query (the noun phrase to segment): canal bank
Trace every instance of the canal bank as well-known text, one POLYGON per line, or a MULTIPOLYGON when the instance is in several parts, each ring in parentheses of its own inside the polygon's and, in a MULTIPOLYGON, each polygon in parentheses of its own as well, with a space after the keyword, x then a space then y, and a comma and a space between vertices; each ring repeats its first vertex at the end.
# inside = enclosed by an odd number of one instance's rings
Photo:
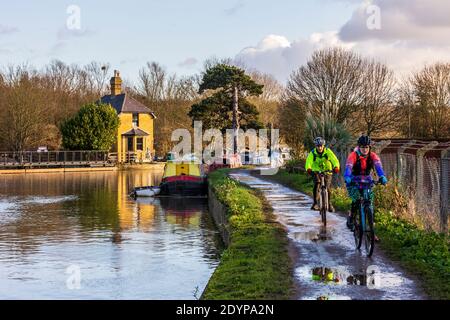
POLYGON ((219 264, 208 283, 201 298, 207 300, 226 299, 291 299, 295 294, 292 259, 289 254, 289 245, 285 229, 275 221, 270 207, 261 194, 243 185, 228 177, 232 169, 216 170, 208 176, 209 190, 209 211, 212 216, 226 246, 219 264))

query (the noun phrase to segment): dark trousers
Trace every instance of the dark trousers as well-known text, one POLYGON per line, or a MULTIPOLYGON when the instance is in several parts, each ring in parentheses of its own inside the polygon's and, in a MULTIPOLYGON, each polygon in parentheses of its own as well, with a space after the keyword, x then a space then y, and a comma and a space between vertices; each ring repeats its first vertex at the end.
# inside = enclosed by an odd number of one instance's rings
MULTIPOLYGON (((320 178, 318 174, 313 174, 313 179, 314 185, 313 190, 314 200, 314 204, 318 204, 320 199, 320 178)), ((324 180, 328 190, 328 204, 331 204, 331 189, 332 179, 332 175, 325 175, 324 180)))

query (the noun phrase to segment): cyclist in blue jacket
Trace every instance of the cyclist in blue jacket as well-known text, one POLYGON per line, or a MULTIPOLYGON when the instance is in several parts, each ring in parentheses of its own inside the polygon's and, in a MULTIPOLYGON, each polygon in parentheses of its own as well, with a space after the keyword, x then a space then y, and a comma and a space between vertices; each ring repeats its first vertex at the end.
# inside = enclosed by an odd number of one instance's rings
MULTIPOLYGON (((352 201, 351 210, 347 220, 347 227, 353 230, 353 221, 358 209, 358 201, 360 197, 360 189, 351 183, 366 182, 373 182, 372 172, 375 170, 380 182, 384 185, 386 185, 388 181, 385 175, 380 158, 375 152, 371 151, 371 137, 364 135, 358 139, 358 146, 349 156, 347 160, 344 175, 348 193, 352 201)), ((372 189, 368 191, 372 202, 373 200, 373 194, 372 189)))

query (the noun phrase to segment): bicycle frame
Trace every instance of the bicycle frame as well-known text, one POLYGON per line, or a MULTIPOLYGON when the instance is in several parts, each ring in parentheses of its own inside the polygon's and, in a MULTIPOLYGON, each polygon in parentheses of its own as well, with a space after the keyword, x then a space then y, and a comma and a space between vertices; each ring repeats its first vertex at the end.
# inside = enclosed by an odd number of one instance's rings
MULTIPOLYGON (((322 192, 327 189, 325 182, 325 174, 323 173, 319 173, 320 181, 320 197, 322 198, 323 195, 322 192)), ((328 199, 321 199, 323 203, 320 203, 325 206, 326 210, 327 209, 328 203, 328 199)))
POLYGON ((319 194, 320 204, 320 211, 322 219, 324 226, 326 226, 326 213, 328 210, 328 192, 327 187, 325 181, 325 174, 328 173, 332 173, 332 171, 324 171, 322 172, 316 172, 317 175, 318 173, 320 184, 320 190, 319 194))
POLYGON ((360 199, 360 210, 362 230, 365 232, 366 230, 366 220, 364 207, 369 206, 371 214, 373 215, 373 205, 369 195, 369 189, 368 187, 364 187, 362 190, 363 194, 361 198, 360 199))

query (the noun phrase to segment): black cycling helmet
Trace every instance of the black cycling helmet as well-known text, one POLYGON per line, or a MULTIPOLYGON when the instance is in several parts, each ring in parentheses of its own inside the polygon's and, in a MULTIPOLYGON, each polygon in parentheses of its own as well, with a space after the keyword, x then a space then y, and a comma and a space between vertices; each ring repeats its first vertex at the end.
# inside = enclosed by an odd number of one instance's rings
POLYGON ((369 136, 363 135, 358 139, 358 146, 370 146, 371 144, 371 138, 369 136))
POLYGON ((315 147, 316 146, 324 146, 325 144, 325 140, 321 137, 316 137, 314 140, 315 147))

